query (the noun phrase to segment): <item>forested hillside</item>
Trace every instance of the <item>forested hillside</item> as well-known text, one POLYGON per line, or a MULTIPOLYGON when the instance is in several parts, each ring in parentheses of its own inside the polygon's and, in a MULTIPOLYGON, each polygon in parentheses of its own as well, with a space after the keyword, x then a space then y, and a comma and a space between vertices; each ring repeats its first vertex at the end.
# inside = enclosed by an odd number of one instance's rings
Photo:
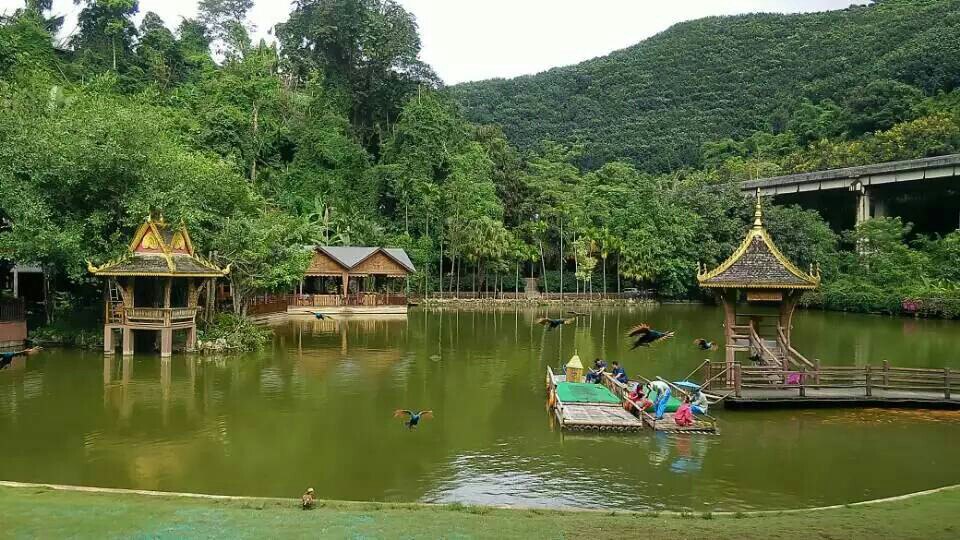
POLYGON ((501 124, 509 140, 523 149, 534 148, 544 139, 585 145, 580 165, 593 169, 608 161, 627 160, 649 173, 700 165, 702 144, 727 137, 745 138, 755 131, 782 132, 806 103, 846 106, 858 99, 857 93, 870 81, 887 80, 907 84, 929 95, 960 86, 960 0, 881 0, 869 6, 815 14, 788 15, 762 14, 700 19, 679 24, 632 47, 576 65, 557 68, 536 75, 463 84, 449 89, 472 122, 501 124))
MULTIPOLYGON (((749 176, 960 151, 958 1, 887 0, 874 7, 818 15, 741 17, 688 22, 632 49, 593 62, 531 78, 457 87, 452 91, 478 120, 500 122, 508 128, 468 121, 421 58, 417 20, 393 0, 296 0, 288 21, 274 28, 278 44, 252 43, 246 13, 253 0, 201 0, 198 18, 183 20, 173 32, 152 12, 135 25, 136 0, 82 0, 77 31, 63 49, 51 44, 60 22, 47 0, 27 0, 19 11, 0 20, 0 266, 21 260, 42 266, 49 316, 94 321, 102 315, 100 283, 89 277, 85 260, 101 262, 123 253, 130 234, 152 212, 189 224, 197 248, 232 266, 231 285, 238 312, 253 294, 289 291, 301 278, 310 258, 304 244, 393 246, 407 249, 418 271, 407 283, 412 292, 517 290, 526 276, 537 277, 543 291, 614 291, 625 285, 656 289, 665 298, 699 298, 696 264, 716 265, 736 249, 754 209, 737 190, 715 185, 749 176)), ((808 301, 835 309, 898 312, 903 298, 922 299, 923 313, 942 316, 960 315, 960 233, 918 238, 898 219, 877 219, 838 235, 813 211, 767 203, 766 224, 784 252, 802 267, 818 262, 824 274, 823 292, 808 301)))

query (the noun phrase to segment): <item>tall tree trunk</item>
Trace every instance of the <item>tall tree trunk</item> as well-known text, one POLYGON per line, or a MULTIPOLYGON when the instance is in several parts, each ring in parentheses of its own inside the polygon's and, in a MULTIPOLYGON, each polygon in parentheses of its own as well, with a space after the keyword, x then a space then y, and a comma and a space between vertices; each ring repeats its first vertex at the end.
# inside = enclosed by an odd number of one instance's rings
POLYGON ((603 294, 605 298, 607 294, 607 257, 602 257, 603 265, 603 294))
POLYGON ((258 105, 255 103, 253 107, 252 126, 253 134, 254 150, 251 162, 251 168, 250 179, 252 183, 256 183, 257 177, 257 144, 256 142, 258 133, 259 113, 258 105))
POLYGON ((542 267, 542 275, 544 291, 546 293, 548 293, 546 270, 545 261, 545 257, 542 240, 541 238, 538 242, 539 244, 540 252, 542 267))
POLYGON ((620 262, 620 254, 618 251, 617 255, 616 264, 617 287, 617 295, 621 294, 621 279, 619 270, 620 262))
POLYGON ((559 291, 560 299, 563 300, 563 281, 564 265, 563 240, 563 221, 561 216, 559 220, 559 264, 560 268, 559 285, 559 291))
POLYGON ((515 290, 515 295, 518 296, 519 294, 519 283, 520 267, 520 263, 521 262, 517 261, 516 266, 515 290))
POLYGON ((459 298, 460 290, 460 279, 462 260, 462 256, 458 255, 456 263, 456 297, 459 298))
POLYGON ((42 268, 42 273, 43 299, 46 322, 49 324, 53 322, 55 318, 55 307, 53 285, 53 270, 51 265, 44 265, 42 268))

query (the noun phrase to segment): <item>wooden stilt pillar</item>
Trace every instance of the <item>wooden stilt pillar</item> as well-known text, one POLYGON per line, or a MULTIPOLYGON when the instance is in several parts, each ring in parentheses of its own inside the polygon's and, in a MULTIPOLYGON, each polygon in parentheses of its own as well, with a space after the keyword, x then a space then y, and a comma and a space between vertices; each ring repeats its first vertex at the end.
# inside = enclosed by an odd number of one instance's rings
POLYGON ((196 348, 197 338, 197 332, 196 325, 187 329, 186 348, 187 352, 195 352, 196 348))
POLYGON ((161 339, 161 358, 170 357, 172 354, 172 337, 173 331, 169 328, 165 328, 160 331, 161 339))
POLYGON ((114 343, 114 328, 105 324, 104 329, 104 353, 109 354, 113 354, 115 346, 114 343))
POLYGON ((122 354, 125 356, 131 356, 134 354, 133 331, 132 329, 125 327, 122 330, 122 354))

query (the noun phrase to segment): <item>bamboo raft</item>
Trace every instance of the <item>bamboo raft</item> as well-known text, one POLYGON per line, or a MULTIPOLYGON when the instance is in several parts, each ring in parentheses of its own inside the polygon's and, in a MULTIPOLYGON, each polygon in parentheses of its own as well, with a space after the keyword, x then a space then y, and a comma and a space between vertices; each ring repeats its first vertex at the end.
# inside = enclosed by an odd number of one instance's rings
MULTIPOLYGON (((557 397, 553 405, 553 411, 561 429, 579 431, 620 432, 633 432, 642 430, 644 426, 642 421, 623 408, 622 404, 600 403, 565 403, 557 397)), ((556 388, 558 383, 565 382, 565 375, 558 375, 554 373, 548 365, 547 370, 547 379, 548 391, 557 396, 556 388)))
MULTIPOLYGON (((716 419, 708 415, 695 415, 693 424, 689 426, 678 426, 674 419, 674 413, 665 413, 661 420, 656 420, 655 415, 645 411, 641 411, 640 415, 642 422, 647 428, 666 433, 686 433, 717 434, 718 430, 716 419)), ((633 404, 635 409, 639 410, 639 404, 629 399, 629 393, 628 386, 619 382, 610 375, 605 373, 603 382, 609 389, 623 401, 628 401, 633 404)), ((681 396, 686 395, 685 391, 667 381, 663 381, 671 386, 674 392, 681 396)), ((640 384, 648 384, 652 381, 645 379, 636 382, 640 384)))

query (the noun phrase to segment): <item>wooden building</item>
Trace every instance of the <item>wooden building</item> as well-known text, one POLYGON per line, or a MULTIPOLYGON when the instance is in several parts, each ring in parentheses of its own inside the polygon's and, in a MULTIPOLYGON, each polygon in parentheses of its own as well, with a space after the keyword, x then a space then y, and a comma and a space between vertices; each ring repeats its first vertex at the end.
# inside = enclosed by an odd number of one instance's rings
POLYGON ((161 357, 168 357, 172 354, 173 332, 186 331, 186 350, 193 350, 196 342, 196 320, 199 296, 207 283, 229 273, 229 266, 223 270, 197 255, 186 227, 182 224, 174 228, 161 218, 157 220, 148 219, 138 228, 124 256, 98 267, 88 262, 88 269, 93 274, 107 279, 105 300, 104 353, 114 353, 114 332, 120 330, 122 337, 122 350, 124 355, 132 355, 134 351, 134 331, 156 333, 159 337, 161 357))
POLYGON ((407 301, 407 279, 416 269, 403 249, 393 248, 346 246, 312 246, 313 258, 298 289, 291 302, 291 311, 302 311, 317 308, 346 308, 352 311, 365 311, 357 308, 385 308, 389 311, 402 308, 405 312, 407 301))
POLYGON ((753 225, 740 245, 728 259, 711 271, 703 267, 698 269, 699 285, 712 291, 724 308, 724 322, 727 368, 732 369, 736 352, 748 352, 754 360, 767 365, 782 367, 814 365, 791 346, 791 329, 792 317, 798 301, 803 292, 817 288, 820 283, 819 271, 811 267, 809 272, 801 271, 781 253, 764 227, 760 196, 758 191, 753 225), (738 304, 742 301, 753 308, 750 313, 738 313, 738 304))

